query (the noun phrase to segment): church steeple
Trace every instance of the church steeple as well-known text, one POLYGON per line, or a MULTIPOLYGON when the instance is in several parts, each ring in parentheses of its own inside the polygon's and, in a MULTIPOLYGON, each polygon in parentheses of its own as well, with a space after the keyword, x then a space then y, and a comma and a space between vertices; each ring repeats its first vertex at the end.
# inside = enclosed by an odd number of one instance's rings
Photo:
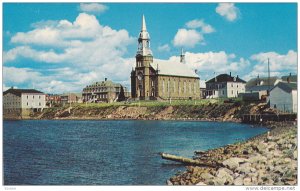
POLYGON ((139 32, 138 44, 138 48, 137 55, 148 56, 148 55, 152 56, 152 52, 150 48, 150 36, 148 32, 147 33, 146 23, 144 15, 142 17, 142 26, 140 34, 139 32))
POLYGON ((181 48, 180 62, 183 63, 185 63, 185 55, 183 51, 183 48, 181 48))
POLYGON ((147 31, 146 26, 145 18, 143 14, 142 19, 142 30, 140 31, 147 31))

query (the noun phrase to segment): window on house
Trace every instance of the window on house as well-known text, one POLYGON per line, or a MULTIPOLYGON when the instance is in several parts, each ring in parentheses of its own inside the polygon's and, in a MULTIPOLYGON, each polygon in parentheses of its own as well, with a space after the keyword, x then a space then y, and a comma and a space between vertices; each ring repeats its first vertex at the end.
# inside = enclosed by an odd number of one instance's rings
POLYGON ((168 81, 167 86, 167 91, 169 94, 170 90, 170 81, 168 81))
POLYGON ((165 92, 164 79, 162 82, 162 92, 165 93, 165 92))
POLYGON ((232 91, 232 96, 233 94, 233 89, 232 91))
POLYGON ((27 101, 27 105, 28 107, 28 103, 27 101))
POLYGON ((189 93, 191 93, 192 92, 191 87, 191 83, 189 83, 189 93))
POLYGON ((41 97, 42 96, 39 96, 39 100, 41 97))
POLYGON ((41 106, 41 103, 39 101, 39 106, 41 106))
POLYGON ((222 94, 225 95, 225 91, 223 90, 222 89, 222 94))
POLYGON ((28 100, 28 95, 27 98, 28 100))
POLYGON ((233 83, 231 83, 231 87, 233 87, 233 83))
POLYGON ((186 82, 184 82, 184 93, 186 93, 186 82))

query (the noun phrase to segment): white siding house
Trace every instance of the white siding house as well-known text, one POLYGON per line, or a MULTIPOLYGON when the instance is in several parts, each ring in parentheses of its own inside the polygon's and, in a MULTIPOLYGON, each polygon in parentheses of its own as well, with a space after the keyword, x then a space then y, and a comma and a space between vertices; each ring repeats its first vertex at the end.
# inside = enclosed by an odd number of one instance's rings
POLYGON ((32 89, 15 89, 11 88, 3 93, 3 108, 4 116, 7 115, 18 115, 22 116, 22 115, 31 111, 39 111, 46 107, 46 95, 43 93, 39 91, 32 89))
POLYGON ((270 103, 270 107, 275 108, 281 111, 291 113, 297 113, 297 84, 295 83, 289 83, 279 82, 272 90, 271 88, 269 99, 270 103))
POLYGON ((45 103, 46 105, 45 99, 46 101, 46 95, 42 93, 22 93, 21 98, 21 107, 25 109, 40 109, 45 108, 45 103))
POLYGON ((206 98, 231 98, 238 97, 239 94, 245 92, 245 86, 246 82, 238 77, 239 76, 235 77, 227 74, 222 74, 213 78, 206 82, 206 98))

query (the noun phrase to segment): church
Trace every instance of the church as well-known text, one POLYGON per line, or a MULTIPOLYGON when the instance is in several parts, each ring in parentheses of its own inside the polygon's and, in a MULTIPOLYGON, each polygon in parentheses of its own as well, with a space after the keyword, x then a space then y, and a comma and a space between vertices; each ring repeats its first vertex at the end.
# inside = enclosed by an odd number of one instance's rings
POLYGON ((185 56, 182 50, 181 53, 179 62, 174 62, 162 60, 154 60, 152 52, 150 48, 150 36, 147 31, 145 19, 143 14, 142 21, 142 26, 140 34, 139 32, 138 45, 138 49, 136 55, 136 65, 133 69, 131 73, 131 95, 133 99, 140 100, 168 100, 191 99, 200 99, 200 79, 194 70, 188 68, 185 64, 185 56))

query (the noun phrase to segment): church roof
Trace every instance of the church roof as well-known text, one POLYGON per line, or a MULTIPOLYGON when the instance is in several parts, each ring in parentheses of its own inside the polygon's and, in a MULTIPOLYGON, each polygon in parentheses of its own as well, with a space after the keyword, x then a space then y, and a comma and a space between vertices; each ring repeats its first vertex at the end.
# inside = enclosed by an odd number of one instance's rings
POLYGON ((179 62, 175 62, 171 61, 154 59, 153 63, 151 63, 151 67, 156 70, 158 69, 158 74, 164 75, 177 76, 188 77, 199 78, 199 77, 195 72, 195 71, 187 67, 186 65, 179 62))

